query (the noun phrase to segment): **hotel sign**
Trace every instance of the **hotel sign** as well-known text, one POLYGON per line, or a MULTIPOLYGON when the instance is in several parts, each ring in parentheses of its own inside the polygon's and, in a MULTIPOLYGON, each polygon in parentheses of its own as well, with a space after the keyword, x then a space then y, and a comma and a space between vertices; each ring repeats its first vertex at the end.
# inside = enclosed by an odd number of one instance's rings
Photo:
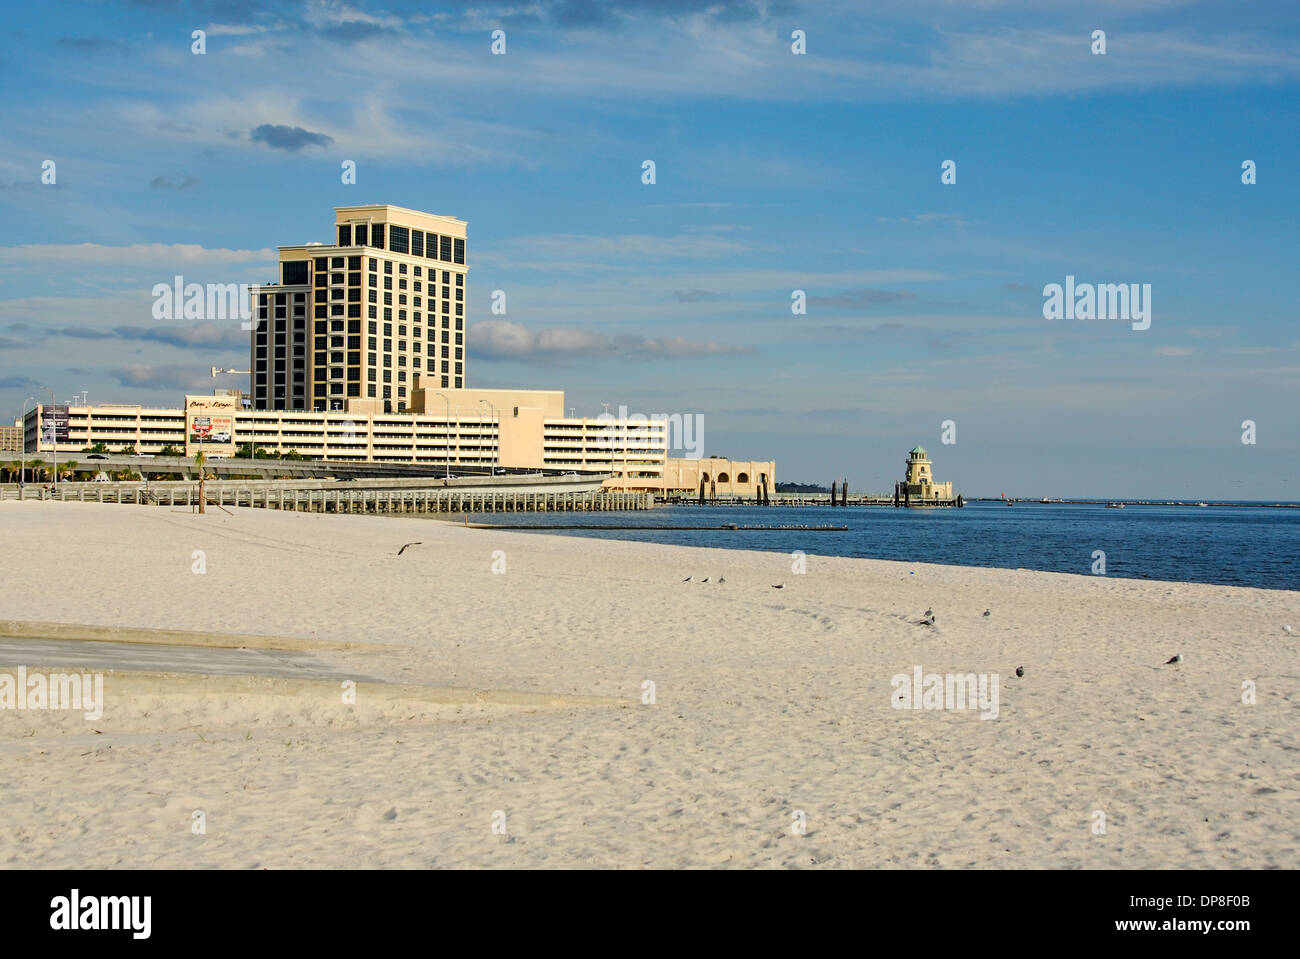
POLYGON ((52 443, 69 443, 69 407, 65 405, 42 406, 41 425, 42 441, 52 443))
POLYGON ((187 455, 196 451, 196 447, 206 453, 215 453, 221 455, 234 455, 234 443, 235 411, 239 408, 237 401, 231 397, 196 397, 186 396, 186 437, 187 455))

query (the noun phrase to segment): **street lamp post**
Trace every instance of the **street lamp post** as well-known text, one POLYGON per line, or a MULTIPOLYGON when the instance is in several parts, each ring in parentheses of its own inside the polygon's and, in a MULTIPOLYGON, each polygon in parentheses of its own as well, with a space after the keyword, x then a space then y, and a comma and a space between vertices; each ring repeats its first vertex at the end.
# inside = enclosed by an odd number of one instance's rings
POLYGON ((490 408, 493 412, 496 423, 496 437, 494 442, 493 475, 495 475, 499 462, 500 428, 500 418, 498 409, 484 398, 479 401, 490 408))
MULTIPOLYGON (((446 410, 445 415, 446 427, 450 427, 451 420, 449 399, 444 393, 438 392, 434 394, 444 399, 446 410)), ((448 447, 445 454, 445 466, 446 468, 445 479, 450 480, 450 475, 449 467, 450 461, 450 448, 448 447)), ((458 444, 458 427, 457 429, 457 446, 458 444)))
MULTIPOLYGON (((26 443, 25 438, 26 434, 25 425, 28 401, 35 402, 35 397, 29 396, 24 400, 23 407, 23 414, 22 418, 23 426, 23 435, 21 440, 20 453, 20 473, 19 477, 20 495, 21 497, 21 491, 25 486, 25 449, 26 443)), ((39 446, 39 422, 38 420, 37 427, 38 448, 39 446)))
MULTIPOLYGON (((51 416, 52 438, 52 470, 54 481, 54 485, 57 489, 58 482, 57 459, 57 427, 54 426, 53 418, 51 416)), ((57 400, 53 390, 40 385, 39 389, 43 389, 51 395, 52 405, 57 405, 57 400)), ((38 437, 39 435, 39 422, 38 424, 38 437)))

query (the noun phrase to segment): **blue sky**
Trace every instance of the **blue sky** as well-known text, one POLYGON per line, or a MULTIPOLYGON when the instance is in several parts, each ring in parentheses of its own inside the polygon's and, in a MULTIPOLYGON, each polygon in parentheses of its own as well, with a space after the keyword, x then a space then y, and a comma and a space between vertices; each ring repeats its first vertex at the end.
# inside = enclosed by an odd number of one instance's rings
POLYGON ((261 282, 274 278, 275 245, 331 240, 332 206, 388 202, 469 220, 469 385, 565 388, 568 406, 595 416, 604 402, 642 413, 703 413, 706 453, 778 460, 778 479, 826 482, 847 474, 855 488, 889 490, 911 445, 930 447, 938 475, 969 494, 1165 496, 1300 500, 1300 333, 1294 296, 1300 204, 1300 8, 1293 4, 921 2, 845 3, 524 2, 458 4, 138 1, 10 6, 0 49, 5 119, 0 126, 0 204, 10 225, 0 249, 0 410, 13 417, 38 384, 100 402, 178 403, 182 392, 210 389, 209 366, 245 367, 248 346, 236 323, 156 322, 149 290, 179 273, 194 282, 261 282), (1124 320, 1043 320, 1043 287, 1069 275, 1081 282, 1152 284, 1151 329, 1134 332, 1124 320), (340 183, 340 162, 357 162, 357 185, 340 183), (191 30, 206 30, 207 54, 191 54, 191 30), (791 315, 793 289, 807 292, 807 315, 791 315), (807 55, 791 53, 791 31, 806 31, 807 55), (490 53, 492 30, 506 31, 506 55, 490 53), (940 183, 942 161, 957 163, 957 184, 940 183), (940 444, 942 421, 957 423, 957 443, 940 444), (490 313, 494 289, 506 291, 507 314, 490 313), (1256 162, 1258 183, 1241 184, 1242 161, 1256 162), (1106 30, 1106 55, 1091 54, 1094 29, 1106 30), (40 183, 45 159, 57 162, 57 183, 40 183), (1257 443, 1240 442, 1245 419, 1257 423, 1257 443), (640 182, 645 159, 656 162, 657 183, 640 182))

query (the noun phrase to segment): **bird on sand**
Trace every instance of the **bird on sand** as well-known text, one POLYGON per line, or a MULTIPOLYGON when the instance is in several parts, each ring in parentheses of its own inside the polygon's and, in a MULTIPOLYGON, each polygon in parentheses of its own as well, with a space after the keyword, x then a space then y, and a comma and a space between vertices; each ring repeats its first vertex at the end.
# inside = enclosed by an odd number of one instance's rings
POLYGON ((1023 677, 1024 673, 1024 669, 1023 666, 1018 666, 1015 671, 1016 677, 1023 677))
POLYGON ((408 547, 416 545, 422 545, 422 542, 414 542, 405 544, 400 548, 397 554, 400 556, 408 547))
POLYGON ((688 576, 681 582, 688 582, 692 581, 693 577, 694 576, 688 576))
POLYGON ((988 609, 986 609, 983 614, 984 617, 988 617, 991 615, 991 611, 988 609))
POLYGON ((1291 625, 1284 625, 1283 628, 1284 632, 1289 633, 1293 631, 1291 625))
POLYGON ((781 584, 774 584, 773 583, 772 588, 777 589, 781 589, 785 588, 785 584, 783 583, 781 584))
POLYGON ((929 618, 934 616, 934 612, 933 612, 932 608, 927 608, 924 614, 925 617, 929 618))
POLYGON ((931 627, 935 625, 935 617, 931 615, 917 622, 917 625, 931 627))
POLYGON ((1183 663, 1183 656, 1180 652, 1165 662, 1165 665, 1175 665, 1183 663))
POLYGON ((705 583, 709 583, 710 581, 710 577, 706 577, 700 582, 705 583))
POLYGON ((722 584, 726 582, 725 577, 720 576, 718 580, 718 584, 722 584))

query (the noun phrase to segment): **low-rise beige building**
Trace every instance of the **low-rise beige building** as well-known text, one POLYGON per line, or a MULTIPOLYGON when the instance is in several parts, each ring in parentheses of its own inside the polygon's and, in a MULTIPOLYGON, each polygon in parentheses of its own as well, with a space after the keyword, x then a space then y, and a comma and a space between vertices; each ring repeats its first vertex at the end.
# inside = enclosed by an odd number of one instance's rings
POLYGON ((662 490, 666 493, 674 492, 699 494, 702 486, 705 498, 756 497, 765 491, 769 495, 775 490, 775 461, 738 461, 717 457, 699 459, 669 459, 664 470, 662 490))
POLYGON ((20 423, 16 421, 13 426, 0 426, 0 452, 18 452, 22 450, 22 439, 23 431, 20 423))
POLYGON ((761 478, 774 476, 773 463, 735 463, 724 459, 678 460, 668 458, 668 423, 662 420, 566 416, 562 390, 421 389, 411 392, 413 412, 394 413, 247 409, 236 391, 186 396, 183 408, 157 408, 117 404, 60 408, 61 424, 66 415, 66 439, 52 441, 44 406, 29 411, 23 425, 28 451, 74 455, 100 443, 115 453, 127 447, 142 455, 156 455, 170 447, 186 456, 233 457, 244 443, 277 455, 295 452, 319 460, 428 464, 433 472, 467 467, 610 473, 607 488, 658 492, 697 491, 703 476, 710 496, 756 495, 761 478))

